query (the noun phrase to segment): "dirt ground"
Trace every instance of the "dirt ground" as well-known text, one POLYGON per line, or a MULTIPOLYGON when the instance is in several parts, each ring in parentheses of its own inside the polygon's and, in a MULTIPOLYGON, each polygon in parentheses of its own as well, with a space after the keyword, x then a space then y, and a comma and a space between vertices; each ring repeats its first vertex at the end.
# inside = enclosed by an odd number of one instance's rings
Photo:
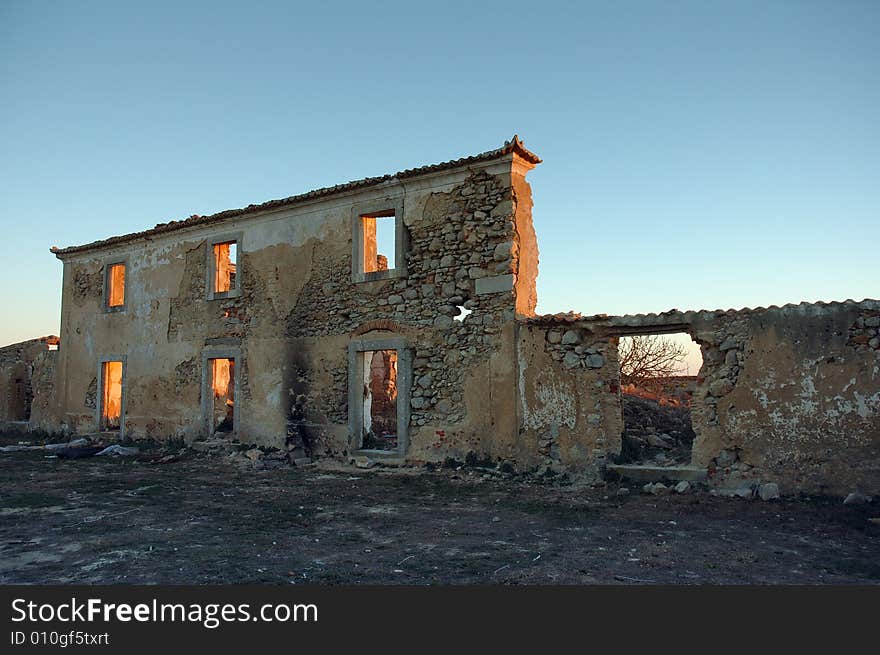
POLYGON ((839 499, 798 498, 774 502, 716 497, 706 492, 663 496, 644 495, 632 484, 632 494, 618 497, 616 483, 602 488, 540 483, 486 469, 358 469, 337 464, 305 467, 256 468, 250 461, 191 453, 172 463, 151 464, 161 453, 122 458, 57 459, 47 457, 46 450, 0 454, 0 583, 75 583, 474 584, 797 583, 877 583, 880 579, 880 526, 868 519, 880 515, 878 505, 844 506, 839 499))

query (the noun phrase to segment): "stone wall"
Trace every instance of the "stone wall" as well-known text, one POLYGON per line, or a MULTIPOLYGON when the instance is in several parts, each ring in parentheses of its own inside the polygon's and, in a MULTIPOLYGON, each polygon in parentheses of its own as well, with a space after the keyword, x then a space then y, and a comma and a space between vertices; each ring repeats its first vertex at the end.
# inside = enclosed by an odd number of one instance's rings
POLYGON ((556 470, 567 470, 582 474, 600 475, 608 455, 619 452, 623 426, 619 403, 619 377, 616 340, 599 330, 595 331, 586 323, 568 323, 550 318, 523 321, 519 328, 518 351, 518 382, 520 425, 520 438, 516 458, 520 465, 546 467, 556 470))
POLYGON ((32 414, 35 395, 43 394, 47 391, 46 382, 41 369, 34 373, 36 362, 51 361, 56 351, 49 351, 49 346, 58 347, 59 339, 55 336, 47 336, 9 345, 0 349, 0 425, 8 429, 26 429, 32 414))
POLYGON ((545 333, 544 351, 555 365, 530 377, 527 367, 524 430, 543 429, 552 422, 560 423, 560 407, 593 407, 594 415, 581 424, 577 412, 568 411, 564 425, 575 425, 589 446, 601 452, 603 442, 611 455, 619 452, 619 442, 611 437, 621 431, 619 403, 611 402, 620 373, 614 356, 617 338, 628 335, 687 332, 700 344, 704 360, 693 397, 692 416, 695 433, 692 464, 707 468, 713 485, 734 486, 750 482, 773 481, 789 492, 844 494, 855 490, 880 493, 880 301, 856 302, 804 304, 753 310, 684 312, 616 317, 544 316, 528 322, 529 333, 545 333), (536 397, 542 387, 545 401, 534 406, 529 393, 536 397))
POLYGON ((208 352, 236 352, 236 437, 245 442, 337 457, 351 452, 348 349, 354 341, 398 337, 410 354, 409 447, 405 457, 414 462, 464 456, 474 451, 491 457, 516 441, 515 317, 533 312, 538 251, 531 222, 531 195, 525 175, 535 164, 506 149, 498 154, 399 179, 259 211, 254 210, 211 223, 197 220, 177 231, 59 254, 64 263, 62 328, 68 344, 58 362, 56 401, 44 414, 53 416, 58 429, 76 434, 96 431, 98 379, 101 359, 124 358, 124 437, 204 439, 204 358, 208 352), (397 206, 407 246, 404 275, 356 281, 352 268, 353 223, 361 206, 385 206, 397 206), (238 240, 240 289, 229 297, 213 300, 206 293, 210 244, 231 234, 238 240), (120 259, 127 261, 125 310, 108 312, 102 308, 104 266, 120 259))
POLYGON ((205 438, 207 434, 206 362, 213 356, 235 357, 235 437, 245 442, 288 449, 297 456, 345 456, 358 447, 360 400, 354 355, 392 341, 399 350, 398 387, 406 390, 404 458, 413 463, 472 457, 509 461, 520 469, 537 467, 597 476, 620 451, 622 430, 617 340, 626 335, 687 332, 701 345, 704 363, 694 393, 694 465, 708 468, 713 485, 772 480, 788 491, 843 493, 856 489, 878 493, 878 416, 880 412, 880 303, 873 301, 804 305, 752 310, 684 312, 616 317, 575 315, 535 316, 538 252, 527 173, 539 161, 515 139, 501 149, 462 160, 342 185, 256 206, 157 226, 154 230, 55 252, 64 264, 61 352, 37 357, 29 371, 41 386, 34 395, 32 423, 45 430, 81 433, 96 431, 101 360, 123 359, 123 435, 135 438, 205 438), (359 220, 365 208, 398 220, 399 271, 358 271, 359 220), (211 245, 233 238, 239 243, 236 292, 215 300, 206 290, 211 245), (106 312, 102 305, 105 266, 126 261, 125 307, 106 312))
POLYGON ((58 359, 58 350, 46 350, 41 352, 33 359, 32 370, 32 377, 33 397, 29 422, 29 430, 51 434, 59 432, 57 421, 52 411, 56 380, 56 367, 58 359))

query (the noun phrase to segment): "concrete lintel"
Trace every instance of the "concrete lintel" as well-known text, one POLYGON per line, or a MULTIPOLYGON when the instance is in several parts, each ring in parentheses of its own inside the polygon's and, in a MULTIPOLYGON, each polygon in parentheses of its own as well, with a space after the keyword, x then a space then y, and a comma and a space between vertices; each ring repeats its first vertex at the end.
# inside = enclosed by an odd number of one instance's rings
POLYGON ((477 295, 482 295, 494 293, 509 292, 513 291, 514 285, 514 278, 513 274, 506 274, 506 275, 478 278, 475 281, 475 289, 477 295))

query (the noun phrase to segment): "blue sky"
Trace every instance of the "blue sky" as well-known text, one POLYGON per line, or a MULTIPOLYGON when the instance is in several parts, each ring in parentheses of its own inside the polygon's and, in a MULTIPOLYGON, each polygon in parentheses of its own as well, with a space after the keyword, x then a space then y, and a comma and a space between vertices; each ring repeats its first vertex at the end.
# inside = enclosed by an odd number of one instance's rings
POLYGON ((491 149, 517 133, 546 161, 530 174, 540 248, 539 310, 618 313, 747 306, 879 296, 880 142, 880 3, 872 1, 435 3, 428 9, 415 2, 351 3, 65 3, 3 1, 0 5, 0 209, 6 300, 0 345, 59 330, 61 266, 48 252, 49 246, 78 244, 198 213, 202 214, 491 149))

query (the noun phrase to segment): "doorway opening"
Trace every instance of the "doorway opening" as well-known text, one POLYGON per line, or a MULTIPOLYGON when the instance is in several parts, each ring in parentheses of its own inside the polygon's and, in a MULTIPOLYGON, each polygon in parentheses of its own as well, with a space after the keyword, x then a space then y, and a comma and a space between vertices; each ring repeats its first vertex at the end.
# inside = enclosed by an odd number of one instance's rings
POLYGON ((667 334, 630 335, 620 338, 618 348, 621 382, 621 402, 624 426, 618 463, 657 466, 678 466, 690 464, 695 434, 691 419, 691 402, 702 360, 699 346, 686 332, 667 334))
POLYGON ((397 451, 399 447, 398 438, 398 354, 396 350, 370 350, 361 352, 363 377, 363 422, 360 448, 368 450, 397 451))
POLYGON ((211 392, 210 418, 212 432, 231 433, 234 427, 235 388, 235 358, 212 358, 208 360, 211 379, 210 384, 211 392))
POLYGON ((106 361, 102 363, 101 379, 102 383, 100 425, 102 431, 119 431, 121 426, 123 373, 123 361, 106 361))

